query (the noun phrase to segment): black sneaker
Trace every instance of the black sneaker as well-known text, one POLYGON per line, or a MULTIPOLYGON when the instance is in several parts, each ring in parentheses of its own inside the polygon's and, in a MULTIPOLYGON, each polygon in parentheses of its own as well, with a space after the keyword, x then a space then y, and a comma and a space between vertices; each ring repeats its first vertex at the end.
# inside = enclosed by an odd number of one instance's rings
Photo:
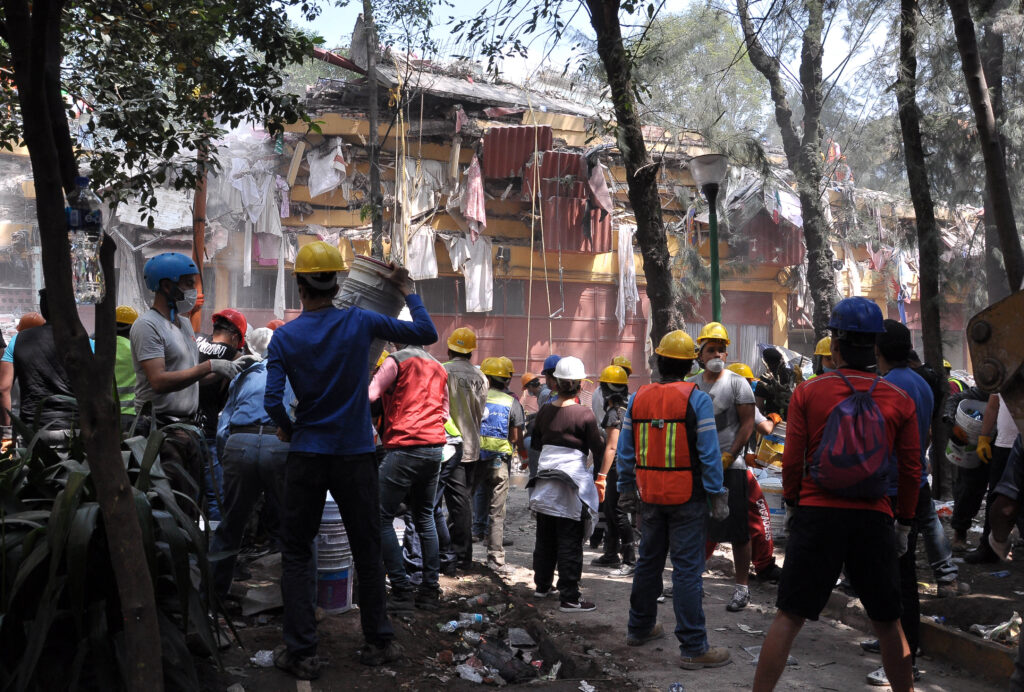
POLYGON ((565 601, 561 601, 560 606, 560 611, 565 612, 588 612, 596 609, 596 604, 580 599, 573 602, 565 601))
POLYGON ((371 666, 377 666, 398 660, 402 655, 403 651, 401 646, 392 639, 382 646, 374 645, 368 643, 361 648, 359 652, 359 662, 364 665, 371 666))
POLYGON ((538 589, 534 593, 534 598, 547 598, 551 596, 557 596, 559 592, 555 587, 549 587, 543 591, 538 589))
POLYGON ((860 642, 860 646, 865 652, 875 654, 880 654, 880 646, 878 640, 866 640, 860 642))
POLYGON ((617 567, 621 565, 621 560, 617 554, 604 554, 592 560, 590 564, 594 566, 617 567))
POLYGON ((999 557, 989 545, 987 540, 981 540, 979 544, 978 548, 965 554, 964 561, 970 564, 984 564, 997 563, 1000 561, 999 557))
POLYGON ((320 659, 315 655, 306 657, 298 656, 288 651, 286 645, 280 645, 273 651, 273 660, 275 667, 287 672, 296 678, 302 680, 314 680, 319 677, 322 666, 320 659))
POLYGON ((773 584, 777 584, 782 573, 782 569, 777 564, 773 563, 770 567, 764 570, 761 570, 756 573, 756 578, 761 582, 768 582, 773 584))
POLYGON ((413 611, 416 605, 416 596, 413 590, 406 590, 392 589, 387 605, 387 611, 393 613, 413 611))
POLYGON ((439 610, 441 603, 441 590, 437 588, 420 587, 415 594, 415 607, 422 610, 435 611, 439 610))

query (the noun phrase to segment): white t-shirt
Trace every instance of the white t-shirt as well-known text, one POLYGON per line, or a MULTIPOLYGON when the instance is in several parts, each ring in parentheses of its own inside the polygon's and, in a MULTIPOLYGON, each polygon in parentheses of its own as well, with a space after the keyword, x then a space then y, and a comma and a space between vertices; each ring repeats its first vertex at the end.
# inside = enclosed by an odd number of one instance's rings
POLYGON ((997 433, 995 441, 996 446, 1004 448, 1011 448, 1017 436, 1022 431, 1019 431, 1010 411, 1003 399, 1002 395, 999 395, 999 407, 997 421, 997 433))
POLYGON ((705 382, 703 372, 690 377, 686 381, 694 383, 712 398, 720 449, 723 454, 731 450, 740 426, 737 406, 747 404, 754 405, 754 394, 747 380, 741 376, 729 370, 724 370, 716 381, 712 383, 705 382))

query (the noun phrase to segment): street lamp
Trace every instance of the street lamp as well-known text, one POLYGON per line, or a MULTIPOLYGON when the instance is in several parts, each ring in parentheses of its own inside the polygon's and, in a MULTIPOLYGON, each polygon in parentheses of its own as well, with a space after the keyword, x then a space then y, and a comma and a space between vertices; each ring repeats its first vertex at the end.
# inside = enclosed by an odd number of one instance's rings
POLYGON ((720 154, 707 154, 692 158, 689 163, 690 172, 697 186, 705 196, 709 205, 710 253, 713 321, 721 322, 721 306, 717 222, 717 198, 720 188, 725 181, 728 170, 728 157, 720 154))

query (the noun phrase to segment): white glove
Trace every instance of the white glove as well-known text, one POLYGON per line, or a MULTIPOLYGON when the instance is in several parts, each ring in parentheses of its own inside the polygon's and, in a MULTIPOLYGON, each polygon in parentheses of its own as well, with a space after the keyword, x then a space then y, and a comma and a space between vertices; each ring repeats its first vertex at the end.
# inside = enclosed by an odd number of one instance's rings
POLYGON ((242 364, 236 361, 230 361, 222 359, 210 359, 211 371, 215 374, 230 380, 234 378, 242 369, 242 364))
POLYGON ((897 557, 900 558, 904 556, 908 550, 908 543, 911 526, 896 522, 895 527, 896 544, 897 552, 897 557))
POLYGON ((710 515, 715 521, 725 521, 729 516, 729 503, 728 505, 729 494, 727 488, 723 488, 723 493, 712 496, 710 515))

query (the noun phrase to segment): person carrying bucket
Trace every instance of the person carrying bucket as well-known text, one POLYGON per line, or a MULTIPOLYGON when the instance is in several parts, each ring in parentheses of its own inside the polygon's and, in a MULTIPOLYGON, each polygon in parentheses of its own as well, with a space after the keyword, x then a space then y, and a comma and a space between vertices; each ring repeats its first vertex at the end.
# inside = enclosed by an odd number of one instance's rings
POLYGON ((344 263, 337 248, 319 240, 299 249, 294 270, 303 313, 275 330, 269 349, 264 407, 279 427, 278 436, 292 444, 286 464, 282 542, 283 645, 275 649, 274 664, 301 679, 315 679, 319 674, 314 596, 315 565, 312 550, 328 489, 336 501, 347 530, 359 583, 360 620, 366 643, 359 652, 360 663, 377 666, 396 659, 402 654, 386 611, 385 579, 381 547, 380 491, 368 395, 371 345, 376 339, 416 345, 435 343, 438 334, 420 298, 414 292, 406 268, 394 268, 382 276, 388 289, 402 294, 413 318, 409 323, 355 306, 339 309, 333 305, 344 263), (288 378, 298 402, 294 422, 289 416, 283 385, 288 378))

